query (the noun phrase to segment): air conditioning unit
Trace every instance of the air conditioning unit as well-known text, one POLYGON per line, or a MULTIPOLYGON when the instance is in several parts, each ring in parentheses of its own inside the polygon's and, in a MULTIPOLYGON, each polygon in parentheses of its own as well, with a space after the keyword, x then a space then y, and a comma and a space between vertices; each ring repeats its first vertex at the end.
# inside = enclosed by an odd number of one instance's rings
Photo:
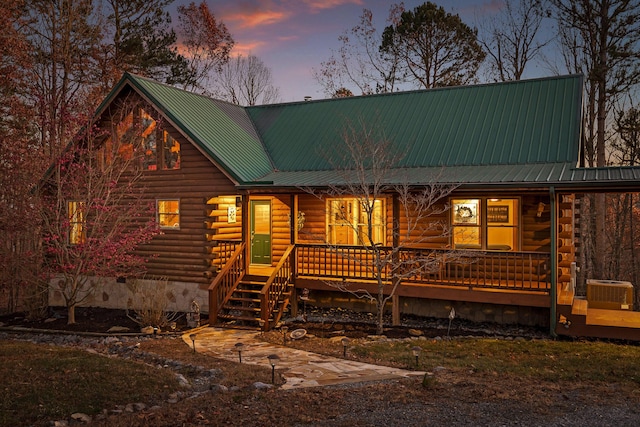
POLYGON ((618 310, 633 310, 634 292, 634 286, 629 282, 623 281, 609 280, 587 279, 587 299, 589 308, 594 308, 618 310))

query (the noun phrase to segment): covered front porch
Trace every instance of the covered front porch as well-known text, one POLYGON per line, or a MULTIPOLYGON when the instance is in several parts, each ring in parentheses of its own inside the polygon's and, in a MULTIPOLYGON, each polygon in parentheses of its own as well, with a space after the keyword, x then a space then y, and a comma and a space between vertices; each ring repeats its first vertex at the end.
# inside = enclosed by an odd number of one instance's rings
MULTIPOLYGON (((214 324, 218 319, 250 324, 268 329, 275 326, 287 304, 291 304, 295 313, 301 290, 340 292, 337 288, 348 286, 377 294, 377 273, 371 269, 372 252, 362 247, 313 244, 292 244, 276 266, 259 265, 247 263, 245 245, 239 243, 227 262, 209 288, 211 314, 214 324), (249 287, 253 288, 254 298, 247 297, 249 287), (232 312, 242 313, 233 319, 232 312)), ((400 313, 399 298, 453 301, 548 309, 550 305, 550 254, 530 252, 464 251, 419 248, 395 250, 391 248, 378 248, 388 256, 399 258, 380 272, 385 288, 392 292, 394 280, 400 281, 394 293, 393 316, 399 324, 400 313)))

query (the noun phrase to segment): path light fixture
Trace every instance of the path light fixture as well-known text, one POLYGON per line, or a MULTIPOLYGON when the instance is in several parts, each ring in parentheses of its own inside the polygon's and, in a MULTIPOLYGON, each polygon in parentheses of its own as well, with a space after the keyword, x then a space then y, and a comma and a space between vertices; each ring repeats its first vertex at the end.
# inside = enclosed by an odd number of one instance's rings
POLYGON ((419 359, 422 348, 418 346, 414 346, 411 350, 415 358, 416 368, 418 368, 419 364, 419 359))
POLYGON ((194 353, 196 352, 195 347, 195 342, 197 335, 198 334, 192 333, 194 334, 190 334, 189 336, 192 342, 193 347, 193 351, 194 353))
POLYGON ((272 384, 275 384, 275 367, 279 359, 279 356, 276 354, 271 354, 267 356, 267 357, 272 368, 272 384))
POLYGON ((260 336, 264 336, 265 322, 266 321, 260 318, 261 319, 258 319, 259 326, 260 330, 260 336))
POLYGON ((346 337, 345 337, 341 339, 341 342, 343 346, 343 358, 346 358, 347 350, 347 348, 350 342, 350 339, 346 337))
POLYGON ((306 306, 307 301, 309 301, 309 296, 310 292, 308 288, 304 288, 301 294, 300 299, 303 303, 303 321, 305 322, 307 321, 306 306))
POLYGON ((235 348, 238 353, 239 358, 239 362, 241 365, 242 361, 242 353, 244 346, 244 344, 240 342, 239 342, 235 344, 235 348))
POLYGON ((282 326, 281 329, 281 331, 283 335, 283 345, 286 345, 286 339, 288 328, 287 326, 282 326))

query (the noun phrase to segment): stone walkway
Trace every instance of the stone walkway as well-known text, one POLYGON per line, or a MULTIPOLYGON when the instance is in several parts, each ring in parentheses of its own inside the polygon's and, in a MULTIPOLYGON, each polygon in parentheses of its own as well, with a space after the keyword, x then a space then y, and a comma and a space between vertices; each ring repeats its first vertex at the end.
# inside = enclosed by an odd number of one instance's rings
POLYGON ((195 347, 196 351, 215 357, 237 362, 239 358, 237 344, 242 342, 242 363, 261 365, 271 368, 270 362, 267 356, 274 354, 278 356, 275 368, 286 379, 286 383, 280 388, 285 389, 292 389, 394 379, 413 376, 423 376, 426 372, 405 370, 394 368, 374 365, 317 354, 265 342, 259 339, 259 332, 248 330, 204 327, 192 330, 182 336, 183 340, 190 346, 194 345, 189 335, 195 334, 195 347))

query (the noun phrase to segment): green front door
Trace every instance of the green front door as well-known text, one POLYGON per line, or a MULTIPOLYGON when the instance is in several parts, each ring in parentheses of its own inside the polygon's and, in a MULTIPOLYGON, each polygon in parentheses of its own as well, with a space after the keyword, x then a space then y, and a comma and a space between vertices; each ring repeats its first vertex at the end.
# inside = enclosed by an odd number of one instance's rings
POLYGON ((251 264, 271 264, 271 203, 267 200, 256 200, 250 202, 251 246, 251 264))

